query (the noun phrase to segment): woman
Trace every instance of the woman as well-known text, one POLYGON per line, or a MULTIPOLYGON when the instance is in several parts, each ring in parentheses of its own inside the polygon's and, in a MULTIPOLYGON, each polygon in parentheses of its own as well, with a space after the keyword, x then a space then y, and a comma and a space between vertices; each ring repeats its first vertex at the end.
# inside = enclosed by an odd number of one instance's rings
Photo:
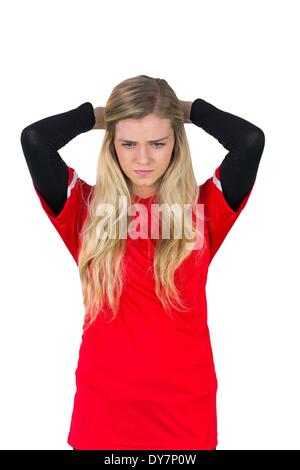
MULTIPOLYGON (((89 101, 67 112, 44 118, 24 128, 21 135, 21 143, 36 193, 44 210, 71 253, 79 269, 85 309, 83 331, 76 374, 76 391, 68 442, 75 449, 215 449, 218 443, 216 405, 217 383, 208 327, 205 289, 208 267, 227 234, 246 204, 253 188, 265 141, 263 131, 252 123, 222 110, 199 98, 191 102, 180 100, 165 80, 141 75, 123 81, 114 88, 105 107, 94 108, 89 101), (105 133, 97 165, 95 186, 91 186, 78 176, 75 170, 61 159, 58 150, 80 133, 103 128, 105 133), (195 178, 184 123, 193 123, 213 136, 229 151, 212 176, 199 186, 195 178), (169 237, 151 237, 149 228, 161 226, 162 219, 149 217, 154 204, 192 205, 193 229, 176 238, 171 229, 169 237), (199 244, 195 243, 195 206, 204 207, 199 244), (125 237, 120 235, 125 225, 128 229, 125 237), (146 174, 140 170, 152 170, 146 174)), ((183 220, 183 211, 167 211, 171 228, 178 227, 183 220)))

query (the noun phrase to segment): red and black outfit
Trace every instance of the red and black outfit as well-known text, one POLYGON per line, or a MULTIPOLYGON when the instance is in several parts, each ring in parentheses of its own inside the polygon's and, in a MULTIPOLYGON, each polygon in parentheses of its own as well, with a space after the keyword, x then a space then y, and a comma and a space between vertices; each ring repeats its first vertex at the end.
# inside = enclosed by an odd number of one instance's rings
MULTIPOLYGON (((212 449, 217 446, 217 417, 216 408, 217 382, 207 320, 206 283, 209 265, 223 241, 246 204, 252 191, 265 141, 263 131, 248 121, 219 109, 201 99, 196 99, 192 104, 190 120, 214 137, 229 151, 210 178, 200 185, 199 202, 204 204, 205 224, 205 249, 200 263, 196 261, 196 251, 192 253, 175 272, 175 283, 181 294, 183 303, 189 306, 189 312, 173 311, 176 321, 166 313, 155 293, 153 276, 148 268, 152 262, 157 239, 127 239, 127 247, 124 259, 125 279, 118 315, 114 321, 107 323, 98 316, 95 322, 83 333, 76 373, 76 391, 68 441, 75 449, 212 449)), ((75 169, 66 164, 57 151, 78 134, 91 130, 95 123, 92 103, 86 102, 74 109, 43 119, 24 128, 21 137, 21 143, 36 193, 45 212, 77 263, 80 244, 78 234, 87 214, 83 198, 87 199, 93 187, 79 177, 75 169)), ((134 198, 150 207, 153 198, 134 198)))

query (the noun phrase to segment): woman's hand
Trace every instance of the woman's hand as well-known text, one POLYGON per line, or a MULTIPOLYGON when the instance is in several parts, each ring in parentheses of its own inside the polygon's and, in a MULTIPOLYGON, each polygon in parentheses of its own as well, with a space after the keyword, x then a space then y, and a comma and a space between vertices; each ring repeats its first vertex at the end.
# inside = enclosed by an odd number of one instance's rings
POLYGON ((182 109, 184 113, 184 122, 187 123, 192 123, 192 121, 190 119, 191 107, 193 102, 188 101, 184 101, 180 100, 180 102, 182 109))
POLYGON ((104 118, 104 107, 96 107, 95 109, 94 107, 95 123, 95 124, 93 128, 91 129, 104 129, 106 128, 104 118))

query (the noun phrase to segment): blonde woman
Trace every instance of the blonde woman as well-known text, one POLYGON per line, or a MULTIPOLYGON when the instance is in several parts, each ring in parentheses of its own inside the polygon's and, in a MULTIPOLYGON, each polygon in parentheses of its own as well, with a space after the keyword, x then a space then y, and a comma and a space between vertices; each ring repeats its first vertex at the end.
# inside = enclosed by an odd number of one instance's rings
POLYGON ((101 449, 215 449, 218 443, 216 406, 217 382, 208 326, 205 288, 209 265, 232 226, 245 206, 252 191, 265 142, 264 133, 260 128, 242 118, 221 110, 201 98, 182 102, 165 80, 141 75, 123 81, 113 88, 105 107, 95 107, 89 102, 60 114, 47 117, 24 128, 21 135, 21 143, 35 191, 45 212, 72 255, 79 270, 85 310, 82 339, 76 373, 76 391, 68 441, 70 446, 78 450, 101 449), (60 156, 57 151, 78 135, 93 129, 105 129, 104 137, 97 164, 95 185, 88 184, 60 156), (217 139, 229 151, 208 180, 199 186, 195 178, 184 123, 193 123, 217 139), (164 222, 169 223, 167 236, 162 236, 164 222))

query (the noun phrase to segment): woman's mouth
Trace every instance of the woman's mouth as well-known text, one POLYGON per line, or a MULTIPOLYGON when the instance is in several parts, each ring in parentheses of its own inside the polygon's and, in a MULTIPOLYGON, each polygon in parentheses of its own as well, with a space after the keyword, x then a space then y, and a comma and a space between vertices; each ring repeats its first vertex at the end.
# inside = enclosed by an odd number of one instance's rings
POLYGON ((152 170, 134 170, 134 172, 140 176, 146 176, 152 173, 154 171, 152 170))

